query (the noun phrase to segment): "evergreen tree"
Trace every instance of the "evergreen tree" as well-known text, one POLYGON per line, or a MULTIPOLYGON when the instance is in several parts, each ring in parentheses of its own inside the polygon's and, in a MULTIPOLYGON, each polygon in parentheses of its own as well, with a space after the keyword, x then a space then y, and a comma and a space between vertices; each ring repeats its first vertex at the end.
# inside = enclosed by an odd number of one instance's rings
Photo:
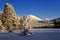
POLYGON ((24 35, 28 35, 26 34, 29 33, 28 24, 26 17, 27 16, 23 16, 23 18, 21 18, 20 23, 21 26, 20 26, 23 30, 22 34, 23 33, 24 35))

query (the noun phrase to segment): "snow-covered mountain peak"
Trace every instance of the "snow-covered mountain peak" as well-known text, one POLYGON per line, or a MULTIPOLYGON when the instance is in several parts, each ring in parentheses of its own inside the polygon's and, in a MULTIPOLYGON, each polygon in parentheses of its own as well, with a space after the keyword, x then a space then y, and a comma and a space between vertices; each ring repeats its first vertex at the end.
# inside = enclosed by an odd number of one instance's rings
POLYGON ((29 15, 28 14, 27 19, 33 20, 37 20, 41 21, 43 19, 41 19, 36 16, 33 15, 29 15))

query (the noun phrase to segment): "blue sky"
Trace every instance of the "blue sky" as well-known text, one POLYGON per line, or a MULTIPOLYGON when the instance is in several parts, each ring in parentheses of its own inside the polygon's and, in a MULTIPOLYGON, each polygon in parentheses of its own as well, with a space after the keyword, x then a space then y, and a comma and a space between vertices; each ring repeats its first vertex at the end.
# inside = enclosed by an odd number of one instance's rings
POLYGON ((0 11, 3 11, 4 9, 4 7, 5 3, 9 3, 13 5, 15 10, 17 14, 17 15, 22 16, 26 14, 26 15, 30 15, 31 14, 39 17, 40 18, 44 19, 45 18, 53 19, 56 18, 60 17, 60 0, 0 0, 0 11))

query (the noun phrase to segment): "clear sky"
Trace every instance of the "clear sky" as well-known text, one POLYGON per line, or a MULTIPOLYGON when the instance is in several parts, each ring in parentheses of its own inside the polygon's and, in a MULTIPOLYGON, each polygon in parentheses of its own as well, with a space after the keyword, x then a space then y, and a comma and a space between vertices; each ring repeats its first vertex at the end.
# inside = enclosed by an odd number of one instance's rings
POLYGON ((4 9, 4 7, 5 3, 9 3, 13 5, 15 10, 17 14, 17 15, 22 16, 26 14, 26 15, 30 15, 30 14, 38 16, 40 18, 45 19, 43 18, 48 18, 52 19, 60 17, 60 0, 0 0, 0 11, 3 11, 4 9))

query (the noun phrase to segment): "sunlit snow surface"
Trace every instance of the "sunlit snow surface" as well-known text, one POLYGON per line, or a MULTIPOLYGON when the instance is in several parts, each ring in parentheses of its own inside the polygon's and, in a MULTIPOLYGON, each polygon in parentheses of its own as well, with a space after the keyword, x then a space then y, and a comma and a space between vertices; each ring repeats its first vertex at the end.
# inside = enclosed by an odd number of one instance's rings
POLYGON ((19 33, 21 31, 18 30, 13 32, 7 33, 8 32, 2 33, 0 33, 0 40, 60 40, 60 29, 30 29, 30 32, 33 34, 29 36, 27 35, 23 35, 19 33))
POLYGON ((41 19, 36 16, 32 15, 28 15, 27 18, 28 19, 33 20, 31 19, 41 21, 43 20, 41 19))

